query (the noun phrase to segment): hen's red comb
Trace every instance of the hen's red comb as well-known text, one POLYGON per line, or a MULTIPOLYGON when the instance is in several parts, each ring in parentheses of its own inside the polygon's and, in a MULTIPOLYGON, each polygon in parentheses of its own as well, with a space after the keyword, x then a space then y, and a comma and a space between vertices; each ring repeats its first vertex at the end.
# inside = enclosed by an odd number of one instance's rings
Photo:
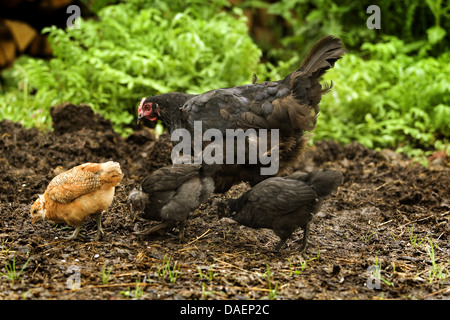
POLYGON ((146 99, 145 97, 143 98, 142 99, 138 108, 138 113, 141 113, 142 111, 143 104, 146 99))

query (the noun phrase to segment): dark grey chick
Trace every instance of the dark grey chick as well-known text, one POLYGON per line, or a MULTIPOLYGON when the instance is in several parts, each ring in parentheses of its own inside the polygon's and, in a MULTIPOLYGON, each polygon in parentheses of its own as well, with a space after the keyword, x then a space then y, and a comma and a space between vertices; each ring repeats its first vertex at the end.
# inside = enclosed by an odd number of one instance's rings
POLYGON ((134 189, 129 195, 130 208, 135 214, 139 214, 143 218, 155 221, 163 221, 157 225, 135 233, 141 235, 147 235, 155 232, 165 227, 172 227, 179 223, 180 227, 179 239, 183 239, 185 222, 190 212, 194 210, 208 199, 214 190, 214 184, 213 179, 208 176, 203 176, 202 165, 196 164, 179 164, 161 168, 155 171, 142 180, 141 189, 134 189))
POLYGON ((343 183, 343 176, 340 172, 328 171, 318 171, 310 173, 296 172, 289 176, 269 178, 256 185, 237 199, 228 199, 214 202, 218 209, 219 218, 226 216, 231 218, 243 225, 254 228, 268 228, 273 230, 280 239, 279 243, 275 246, 275 251, 278 251, 295 230, 300 227, 305 230, 300 249, 302 252, 306 247, 312 218, 319 210, 325 197, 329 195, 343 183))

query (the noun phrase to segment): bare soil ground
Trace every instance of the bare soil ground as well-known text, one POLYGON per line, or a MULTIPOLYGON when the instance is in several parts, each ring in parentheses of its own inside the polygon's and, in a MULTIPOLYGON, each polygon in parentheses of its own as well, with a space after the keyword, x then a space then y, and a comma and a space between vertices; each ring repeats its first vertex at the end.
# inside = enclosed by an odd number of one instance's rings
MULTIPOLYGON (((168 136, 161 136, 157 141, 149 130, 138 130, 126 140, 113 131, 110 122, 94 114, 89 107, 68 105, 52 109, 54 132, 44 133, 7 121, 0 122, 0 269, 0 299, 299 299, 448 299, 450 295, 450 213, 450 188, 449 159, 439 156, 425 168, 390 150, 371 151, 356 143, 342 146, 330 141, 319 142, 306 152, 297 168, 307 171, 330 168, 341 171, 345 178, 344 184, 335 195, 328 199, 312 222, 310 243, 306 252, 298 253, 302 231, 296 232, 278 254, 270 251, 279 239, 269 230, 263 229, 256 230, 241 226, 228 219, 219 220, 208 202, 193 212, 187 223, 184 241, 179 240, 175 229, 144 239, 137 238, 132 232, 155 223, 150 221, 132 219, 127 204, 128 193, 145 175, 159 167, 170 164, 170 142, 168 136), (106 236, 95 242, 91 241, 96 231, 94 220, 84 223, 85 240, 63 240, 73 229, 41 221, 32 226, 28 208, 56 174, 84 162, 102 162, 108 160, 118 160, 125 174, 122 184, 117 188, 114 202, 102 220, 106 236), (20 274, 13 282, 10 278, 13 270, 20 274), (374 275, 369 271, 378 269, 380 274, 374 275)), ((237 197, 249 187, 242 183, 220 197, 237 197)))

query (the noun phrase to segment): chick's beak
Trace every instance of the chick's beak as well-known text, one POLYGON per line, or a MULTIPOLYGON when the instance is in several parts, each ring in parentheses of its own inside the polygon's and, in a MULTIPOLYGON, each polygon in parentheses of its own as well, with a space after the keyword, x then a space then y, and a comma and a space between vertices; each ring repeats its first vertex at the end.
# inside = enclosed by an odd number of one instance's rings
POLYGON ((130 214, 132 218, 132 222, 134 222, 139 214, 140 213, 139 210, 136 210, 136 212, 133 208, 133 206, 131 202, 129 206, 130 210, 130 214))

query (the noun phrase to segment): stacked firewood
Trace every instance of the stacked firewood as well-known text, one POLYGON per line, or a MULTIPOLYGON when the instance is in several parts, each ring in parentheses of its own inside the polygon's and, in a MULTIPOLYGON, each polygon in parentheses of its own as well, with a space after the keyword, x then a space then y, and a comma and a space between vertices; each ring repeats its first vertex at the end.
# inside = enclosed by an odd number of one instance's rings
POLYGON ((48 42, 46 36, 41 34, 42 28, 53 25, 64 27, 67 19, 69 15, 66 12, 67 7, 76 1, 72 0, 0 0, 0 71, 10 66, 19 55, 24 54, 41 57, 50 57, 52 52, 48 42))

